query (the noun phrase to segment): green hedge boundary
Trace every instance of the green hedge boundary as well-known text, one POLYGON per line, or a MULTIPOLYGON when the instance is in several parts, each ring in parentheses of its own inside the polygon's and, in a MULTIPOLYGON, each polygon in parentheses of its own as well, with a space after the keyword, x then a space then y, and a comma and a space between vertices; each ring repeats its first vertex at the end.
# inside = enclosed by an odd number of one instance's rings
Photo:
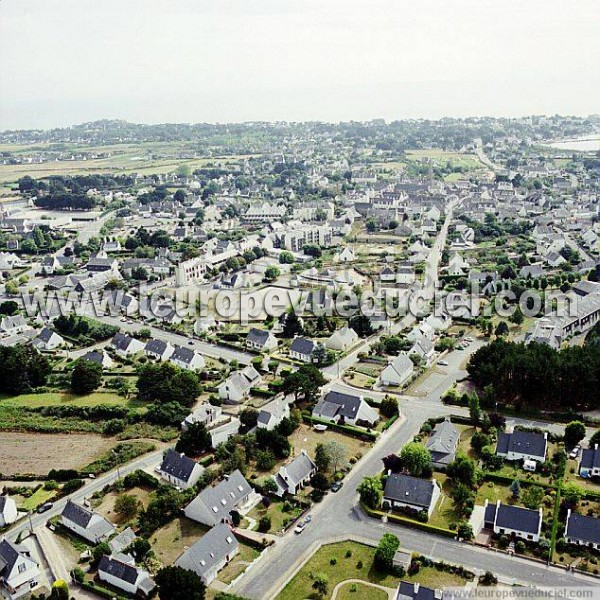
POLYGON ((361 502, 361 506, 367 515, 373 518, 381 519, 383 516, 387 516, 388 522, 392 522, 412 528, 421 530, 430 533, 450 538, 454 538, 458 535, 455 531, 414 520, 394 514, 389 514, 382 511, 371 509, 361 502))
POLYGON ((79 584, 82 589, 85 589, 101 597, 111 600, 115 599, 118 600, 129 600, 130 596, 121 596, 109 590, 91 582, 84 581, 79 584))
POLYGON ((302 414, 303 421, 309 424, 314 424, 314 423, 326 425, 329 429, 350 435, 354 437, 366 438, 374 442, 378 438, 379 432, 369 432, 360 428, 354 427, 347 425, 342 425, 315 417, 304 411, 302 414))
POLYGON ((558 485, 551 483, 547 483, 525 479, 509 477, 509 476, 502 475, 491 472, 485 471, 483 479, 485 481, 490 481, 498 483, 510 485, 515 479, 521 484, 527 486, 532 485, 536 485, 543 488, 558 489, 558 485))

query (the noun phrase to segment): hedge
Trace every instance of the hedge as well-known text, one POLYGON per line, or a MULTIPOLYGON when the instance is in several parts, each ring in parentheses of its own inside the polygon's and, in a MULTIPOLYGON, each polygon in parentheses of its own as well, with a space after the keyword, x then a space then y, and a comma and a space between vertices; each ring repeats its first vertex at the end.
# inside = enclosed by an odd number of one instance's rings
POLYGON ((369 508, 365 504, 361 502, 361 506, 366 513, 371 517, 381 519, 383 516, 387 516, 388 521, 391 521, 412 528, 421 530, 426 532, 451 538, 455 538, 457 534, 455 531, 414 520, 399 515, 391 514, 369 508))
POLYGON ((314 417, 308 413, 304 412, 302 415, 303 420, 310 424, 315 423, 327 425, 328 428, 337 431, 356 437, 366 438, 372 441, 376 440, 379 434, 376 432, 369 432, 360 428, 347 425, 342 425, 328 421, 327 420, 314 417))
POLYGON ((277 392, 267 389, 255 387, 252 387, 250 391, 252 395, 257 396, 269 398, 274 397, 277 393, 277 392))
POLYGON ((484 474, 484 481, 492 481, 497 483, 506 484, 511 484, 515 479, 519 481, 520 484, 526 485, 536 485, 540 487, 547 488, 557 489, 557 485, 552 483, 547 483, 525 479, 511 477, 491 472, 486 471, 484 474))
POLYGON ((113 592, 105 588, 99 586, 91 582, 84 581, 80 583, 80 587, 89 591, 101 597, 111 600, 115 599, 120 600, 128 600, 128 597, 120 596, 113 592))

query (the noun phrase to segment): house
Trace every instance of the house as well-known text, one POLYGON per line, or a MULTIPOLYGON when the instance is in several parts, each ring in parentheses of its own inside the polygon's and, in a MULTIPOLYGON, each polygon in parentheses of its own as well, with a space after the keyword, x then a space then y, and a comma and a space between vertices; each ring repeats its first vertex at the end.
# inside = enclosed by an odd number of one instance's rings
POLYGON ((11 497, 7 495, 2 495, 0 498, 0 528, 11 524, 16 521, 18 517, 18 513, 15 501, 11 497))
POLYGON ((440 490, 437 483, 434 479, 430 480, 422 479, 399 473, 393 473, 388 476, 383 495, 383 508, 404 509, 418 513, 424 511, 430 516, 435 507, 440 495, 440 490))
POLYGON ((204 472, 205 469, 198 463, 181 453, 173 449, 169 449, 164 454, 162 464, 156 469, 161 477, 173 485, 182 489, 186 489, 193 486, 204 472))
POLYGON ((163 361, 169 359, 172 354, 173 354, 174 350, 173 346, 168 342, 161 340, 155 339, 151 339, 147 341, 144 350, 145 354, 159 361, 163 361))
POLYGON ((459 432, 448 418, 435 426, 431 435, 426 444, 426 448, 430 451, 432 460, 433 467, 439 469, 445 469, 448 465, 454 461, 456 452, 460 438, 459 432))
POLYGON ((547 432, 539 433, 516 430, 510 433, 503 432, 499 434, 496 449, 496 455, 500 456, 510 461, 523 460, 534 460, 542 463, 545 461, 547 448, 547 432))
POLYGON ((324 343, 325 347, 331 350, 340 351, 344 351, 356 344, 359 338, 358 334, 351 328, 347 326, 344 326, 333 333, 324 343))
POLYGON ((102 251, 105 253, 112 252, 119 252, 122 250, 122 246, 118 240, 111 241, 107 240, 103 243, 102 247, 102 251))
POLYGON ((135 566, 135 560, 127 555, 119 555, 119 558, 103 555, 98 565, 98 577, 103 581, 127 593, 145 598, 149 597, 154 589, 155 585, 148 572, 135 566))
POLYGON ((543 258, 548 264, 549 266, 554 268, 559 266, 565 263, 566 261, 560 253, 555 251, 551 251, 543 258))
POLYGON ((435 350, 434 344, 430 340, 425 337, 422 337, 414 342, 413 346, 406 353, 407 356, 416 355, 420 357, 424 362, 428 366, 434 354, 435 350))
POLYGON ((412 377, 414 370, 414 365, 411 359, 407 356, 403 354, 400 354, 389 363, 380 374, 380 381, 382 386, 401 386, 412 377))
POLYGON ((527 265, 522 267, 519 272, 519 277, 524 279, 531 278, 538 278, 542 277, 544 273, 541 264, 534 264, 532 265, 527 265))
POLYGON ((401 264, 397 266, 396 279, 396 283, 405 286, 410 285, 416 281, 416 277, 413 265, 409 264, 401 264))
POLYGON ((204 403, 197 408, 194 412, 189 414, 181 423, 181 428, 184 432, 191 424, 198 422, 203 424, 208 427, 217 421, 222 414, 222 410, 220 406, 214 406, 208 403, 204 403))
POLYGON ((538 542, 540 537, 543 515, 543 509, 535 510, 504 504, 499 500, 494 504, 490 504, 486 498, 485 505, 484 524, 485 528, 493 530, 494 533, 516 537, 526 540, 538 542))
POLYGON ((229 417, 221 423, 218 423, 213 427, 208 430, 211 436, 211 445, 213 449, 216 449, 218 445, 226 442, 231 436, 236 435, 239 431, 241 424, 240 420, 235 417, 229 417))
POLYGON ((240 402, 248 396, 252 387, 258 385, 261 379, 260 375, 252 365, 248 365, 244 369, 231 373, 228 378, 217 387, 220 398, 227 404, 236 404, 240 402))
POLYGON ((356 260, 355 254, 350 247, 346 246, 341 252, 334 257, 334 261, 344 263, 352 262, 356 260))
POLYGON ((125 334, 120 333, 116 333, 111 342, 111 347, 113 347, 118 355, 123 356, 128 356, 133 355, 144 350, 145 344, 125 334))
POLYGON ((565 531, 564 537, 567 543, 590 547, 600 551, 600 519, 595 517, 582 515, 575 513, 568 509, 565 531))
POLYGON ((257 427, 272 430, 285 418, 289 418, 290 414, 290 405, 283 399, 274 399, 274 400, 263 406, 258 414, 257 423, 257 427))
POLYGON ((362 396, 357 396, 334 391, 330 391, 317 403, 312 412, 312 416, 321 419, 337 423, 355 426, 357 425, 372 426, 378 421, 378 412, 373 408, 364 400, 362 396))
POLYGON ((219 482, 215 487, 208 487, 201 491, 185 508, 184 512, 187 517, 195 521, 212 527, 222 522, 231 522, 231 511, 241 511, 248 505, 253 489, 238 469, 219 482))
POLYGON ((171 355, 168 360, 180 368, 188 370, 194 370, 204 368, 206 363, 203 356, 194 350, 189 348, 183 347, 175 346, 174 351, 171 355))
POLYGON ((438 590, 426 587, 416 582, 401 581, 398 586, 397 592, 394 600, 440 600, 443 598, 443 594, 442 590, 438 590))
POLYGON ((90 258, 88 262, 85 266, 85 269, 89 272, 101 272, 116 271, 118 268, 118 263, 117 259, 98 256, 95 256, 90 258))
POLYGON ((60 335, 48 328, 43 328, 36 338, 32 341, 32 345, 39 350, 46 351, 54 350, 65 343, 65 340, 60 335))
POLYGON ((385 266, 380 272, 380 281, 383 283, 395 283, 396 279, 396 274, 394 270, 388 266, 385 266))
POLYGON ((119 289, 110 291, 106 290, 104 293, 106 298, 108 298, 107 306, 111 309, 111 313, 118 311, 129 317, 138 315, 140 305, 139 301, 132 294, 126 293, 119 289))
POLYGON ((112 554, 114 554, 122 552, 132 544, 136 537, 135 533, 130 526, 126 528, 116 536, 109 541, 108 544, 112 554))
POLYGON ((594 444, 594 448, 583 449, 579 469, 579 476, 586 478, 600 476, 600 449, 598 448, 598 444, 594 444))
POLYGON ((278 344, 277 339, 269 331, 257 329, 258 328, 251 328, 246 339, 246 345, 247 347, 261 352, 276 349, 278 344))
POLYGON ((306 486, 317 471, 317 467, 303 448, 299 455, 292 460, 286 465, 282 466, 277 474, 273 478, 277 486, 276 495, 281 496, 288 494, 295 495, 298 491, 306 486))
POLYGON ((297 360, 307 363, 311 363, 313 360, 313 355, 316 349, 317 344, 311 340, 300 337, 296 337, 292 342, 290 348, 290 357, 297 360))
POLYGON ((195 572, 202 580, 205 585, 210 584, 216 577, 218 573, 239 551, 239 545, 229 526, 225 523, 219 523, 203 536, 177 559, 175 566, 195 572))
POLYGON ((32 589, 38 585, 38 580, 40 573, 39 567, 36 561, 32 558, 29 550, 25 545, 13 543, 4 538, 0 540, 0 585, 4 588, 9 600, 12 600, 23 596, 29 593, 32 589))
POLYGON ((100 515, 68 500, 61 514, 61 524, 92 544, 97 544, 107 539, 115 531, 115 527, 108 521, 100 515))
POLYGON ((113 366, 113 362, 106 352, 102 350, 98 351, 94 350, 86 353, 81 359, 86 362, 94 363, 100 365, 104 369, 108 369, 113 366))
POLYGON ((24 332, 32 328, 27 324, 25 318, 21 315, 16 315, 12 316, 6 316, 1 319, 0 324, 0 330, 7 335, 16 335, 24 332))

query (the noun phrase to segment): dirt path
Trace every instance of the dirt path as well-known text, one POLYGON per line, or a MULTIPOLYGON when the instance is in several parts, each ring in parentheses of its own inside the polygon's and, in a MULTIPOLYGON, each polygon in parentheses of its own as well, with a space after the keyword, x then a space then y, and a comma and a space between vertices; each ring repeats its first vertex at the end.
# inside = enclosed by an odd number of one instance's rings
POLYGON ((334 589, 331 596, 331 600, 335 600, 340 590, 343 586, 348 585, 355 583, 374 588, 384 591, 388 596, 388 600, 395 600, 397 590, 395 589, 389 588, 362 580, 358 579, 347 579, 337 584, 334 589))

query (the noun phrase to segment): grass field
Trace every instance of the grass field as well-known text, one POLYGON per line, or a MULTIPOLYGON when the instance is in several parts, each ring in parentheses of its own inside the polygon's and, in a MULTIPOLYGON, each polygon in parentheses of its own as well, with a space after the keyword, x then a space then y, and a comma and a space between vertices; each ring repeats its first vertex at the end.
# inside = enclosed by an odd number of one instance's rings
POLYGON ((339 589, 336 598, 338 600, 387 600, 388 596, 387 592, 383 590, 359 583, 349 583, 343 584, 339 589))
POLYGON ((258 522, 262 516, 267 515, 271 518, 271 528, 269 529, 269 533, 275 533, 280 531, 285 527, 286 520, 290 521, 298 516, 301 512, 300 508, 293 509, 289 512, 282 512, 283 502, 272 502, 268 508, 266 508, 260 503, 250 511, 249 516, 258 522))
MULTIPOLYGON (((278 600, 296 600, 306 598, 311 598, 314 591, 312 587, 314 574, 324 574, 328 579, 328 595, 337 584, 348 579, 358 579, 391 588, 396 588, 400 578, 377 571, 373 566, 375 548, 354 542, 348 541, 321 547, 308 561, 278 596, 278 600)), ((425 567, 413 576, 404 576, 404 580, 416 582, 428 587, 437 588, 455 585, 462 586, 466 581, 461 577, 439 571, 432 567, 425 567)))
MULTIPOLYGON (((103 497, 101 502, 94 509, 114 524, 118 525, 122 525, 126 523, 127 519, 123 519, 122 516, 115 512, 115 502, 120 493, 110 492, 103 497)), ((132 495, 136 497, 140 504, 140 507, 147 508, 152 491, 150 489, 138 487, 135 487, 130 489, 125 490, 122 494, 132 495)))
POLYGON ((18 407, 35 408, 46 406, 59 406, 63 405, 80 406, 96 406, 104 404, 111 405, 126 405, 132 408, 144 405, 134 399, 128 400, 113 392, 96 392, 84 396, 80 396, 64 392, 46 392, 38 394, 25 394, 17 396, 0 396, 0 406, 6 406, 10 405, 18 407))
POLYGON ((150 541, 157 558, 165 565, 171 565, 183 552, 184 546, 190 547, 204 535, 208 531, 208 527, 202 525, 182 516, 173 520, 158 530, 151 536, 150 541))
POLYGON ((246 570, 247 566, 259 556, 259 551, 246 544, 239 542, 239 552, 226 567, 221 570, 218 575, 218 580, 226 584, 228 584, 246 570))
POLYGON ((28 498, 23 498, 22 502, 17 502, 18 508, 20 510, 27 511, 31 511, 37 509, 37 507, 46 502, 50 500, 55 496, 56 492, 55 490, 46 490, 42 487, 41 487, 28 498))
POLYGON ((359 454, 364 454, 369 448, 371 444, 350 436, 332 431, 319 432, 306 425, 303 424, 288 438, 294 450, 295 455, 299 454, 302 449, 306 450, 310 456, 314 456, 315 450, 318 443, 322 443, 333 440, 337 441, 346 446, 348 459, 359 454))

